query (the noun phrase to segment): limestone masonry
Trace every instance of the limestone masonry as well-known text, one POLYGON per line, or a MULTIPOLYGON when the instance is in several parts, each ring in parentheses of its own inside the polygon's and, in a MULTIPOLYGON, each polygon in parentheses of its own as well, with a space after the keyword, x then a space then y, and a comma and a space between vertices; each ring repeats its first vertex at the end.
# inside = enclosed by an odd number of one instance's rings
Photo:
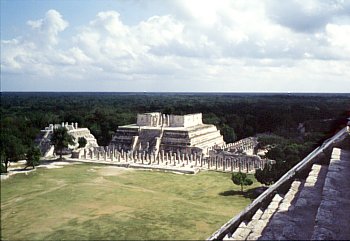
POLYGON ((214 125, 202 123, 202 113, 182 115, 167 115, 157 112, 148 113, 138 114, 136 124, 132 124, 119 127, 114 135, 110 144, 118 150, 131 151, 144 151, 148 153, 157 153, 160 151, 188 154, 195 153, 208 155, 210 148, 216 145, 221 146, 225 144, 223 137, 218 129, 214 125))
POLYGON ((206 240, 349 240, 350 236, 349 222, 350 204, 350 129, 349 125, 344 128, 317 148, 280 178, 275 184, 271 186, 239 214, 231 219, 206 240))
POLYGON ((165 115, 157 112, 151 113, 138 114, 137 119, 137 123, 119 127, 113 137, 109 146, 98 146, 96 139, 90 132, 88 128, 78 128, 78 124, 74 123, 51 124, 41 131, 36 141, 44 157, 54 156, 54 147, 51 143, 51 136, 56 128, 63 127, 67 129, 69 134, 75 137, 75 144, 64 150, 64 154, 71 154, 71 160, 77 160, 85 162, 101 163, 126 167, 143 168, 170 171, 174 171, 184 173, 196 173, 200 170, 213 170, 226 172, 241 171, 249 173, 254 173, 256 169, 262 169, 267 161, 256 155, 257 139, 254 137, 250 137, 228 144, 223 141, 223 137, 214 125, 206 124, 202 124, 202 114, 174 115, 165 115), (83 148, 78 148, 78 137, 84 137, 87 141, 87 145, 83 148))
POLYGON ((74 148, 78 147, 78 140, 80 137, 84 137, 87 141, 86 148, 92 147, 96 147, 98 146, 97 141, 88 128, 80 128, 78 127, 78 123, 72 123, 69 125, 67 121, 66 123, 62 122, 62 124, 51 124, 47 127, 45 129, 41 130, 35 141, 39 147, 43 156, 45 157, 50 156, 52 156, 54 152, 54 147, 50 142, 54 129, 61 128, 59 127, 64 127, 68 130, 68 134, 73 135, 75 144, 73 146, 69 146, 70 149, 74 149, 74 148))

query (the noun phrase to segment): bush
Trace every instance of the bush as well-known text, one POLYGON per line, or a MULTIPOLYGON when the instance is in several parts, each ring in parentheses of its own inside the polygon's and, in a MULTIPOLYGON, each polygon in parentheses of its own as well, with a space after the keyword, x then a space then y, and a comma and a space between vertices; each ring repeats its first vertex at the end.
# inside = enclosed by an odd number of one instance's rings
POLYGON ((241 192, 243 192, 243 186, 248 186, 253 184, 253 181, 247 177, 247 174, 240 172, 236 173, 233 173, 231 179, 234 184, 242 186, 241 187, 241 192))

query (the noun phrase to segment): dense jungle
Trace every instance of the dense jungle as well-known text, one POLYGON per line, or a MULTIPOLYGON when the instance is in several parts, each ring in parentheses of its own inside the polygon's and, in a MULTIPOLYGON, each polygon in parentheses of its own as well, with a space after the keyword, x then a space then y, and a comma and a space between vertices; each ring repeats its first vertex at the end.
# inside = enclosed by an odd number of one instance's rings
POLYGON ((28 148, 32 146, 35 138, 39 131, 51 123, 72 122, 78 122, 80 127, 88 127, 102 146, 108 145, 114 133, 119 126, 136 122, 137 113, 150 112, 161 112, 167 114, 203 113, 203 122, 216 125, 223 135, 226 142, 232 142, 250 136, 258 136, 261 145, 269 145, 273 147, 266 156, 275 160, 283 160, 283 166, 287 168, 299 161, 314 148, 327 138, 346 125, 350 110, 350 94, 312 94, 244 93, 240 94, 234 93, 77 93, 41 92, 37 93, 23 92, 2 92, 1 97, 1 159, 9 158, 13 161, 23 158, 28 148))

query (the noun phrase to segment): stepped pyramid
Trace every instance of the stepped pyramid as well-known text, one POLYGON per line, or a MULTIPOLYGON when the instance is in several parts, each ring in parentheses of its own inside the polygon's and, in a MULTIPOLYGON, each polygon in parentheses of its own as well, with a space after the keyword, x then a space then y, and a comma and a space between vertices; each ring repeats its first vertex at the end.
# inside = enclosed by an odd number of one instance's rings
POLYGON ((244 210, 212 235, 208 240, 350 240, 350 138, 348 126, 317 148, 256 199, 244 210))
POLYGON ((160 151, 187 154, 194 154, 194 153, 207 155, 209 152, 209 148, 217 145, 221 145, 225 144, 223 137, 218 129, 214 125, 202 123, 202 113, 182 115, 167 115, 157 112, 138 114, 137 119, 137 123, 118 127, 118 128, 115 134, 112 138, 110 145, 114 147, 118 150, 131 151, 138 151, 150 153, 157 153, 160 151))

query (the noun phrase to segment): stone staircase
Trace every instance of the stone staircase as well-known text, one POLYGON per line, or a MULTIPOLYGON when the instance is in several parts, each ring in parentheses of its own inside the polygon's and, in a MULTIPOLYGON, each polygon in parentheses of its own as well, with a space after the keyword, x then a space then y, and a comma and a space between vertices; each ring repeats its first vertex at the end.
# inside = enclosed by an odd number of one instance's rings
POLYGON ((155 149, 156 144, 156 138, 160 136, 161 135, 161 131, 157 129, 154 130, 142 129, 139 134, 139 136, 137 142, 138 149, 145 150, 149 152, 150 152, 155 149))
POLYGON ((327 177, 326 178, 322 195, 322 200, 318 210, 315 222, 316 223, 312 237, 312 239, 319 240, 331 239, 342 240, 350 240, 350 150, 345 150, 334 148, 328 169, 327 177))
POLYGON ((241 222, 239 226, 232 233, 228 232, 222 240, 323 240, 327 240, 350 240, 350 150, 333 148, 331 159, 328 165, 313 164, 311 170, 305 179, 295 179, 291 184, 289 190, 285 193, 276 193, 269 204, 264 208, 260 207, 251 218, 250 220, 241 222))

